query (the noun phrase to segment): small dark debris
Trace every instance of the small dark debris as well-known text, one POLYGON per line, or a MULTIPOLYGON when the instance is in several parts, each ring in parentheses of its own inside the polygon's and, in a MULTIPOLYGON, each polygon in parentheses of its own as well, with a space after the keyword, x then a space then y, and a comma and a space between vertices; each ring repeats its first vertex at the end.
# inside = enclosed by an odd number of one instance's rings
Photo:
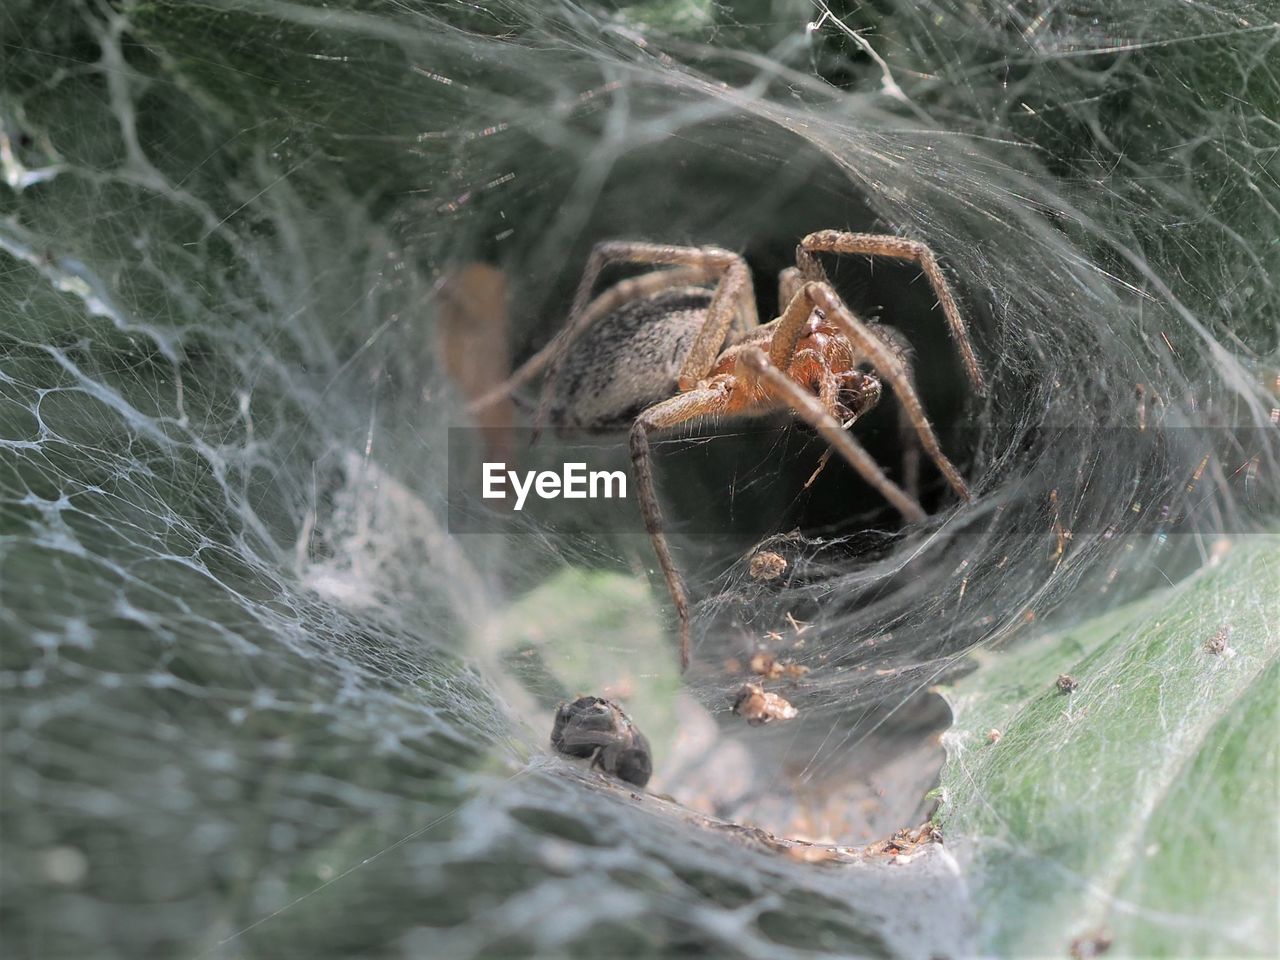
POLYGON ((1078 681, 1072 676, 1068 674, 1060 674, 1055 682, 1059 693, 1068 694, 1077 689, 1078 685, 1078 681))

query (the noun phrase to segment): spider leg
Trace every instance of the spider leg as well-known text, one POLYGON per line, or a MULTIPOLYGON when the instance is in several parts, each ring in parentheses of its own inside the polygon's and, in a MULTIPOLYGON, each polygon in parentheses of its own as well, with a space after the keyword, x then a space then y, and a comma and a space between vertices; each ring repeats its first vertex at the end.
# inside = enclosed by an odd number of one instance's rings
POLYGON ((762 351, 751 347, 740 354, 741 361, 763 381, 799 416, 818 432, 867 482, 878 490, 909 522, 922 521, 927 515, 919 504, 886 476, 872 457, 842 427, 841 423, 823 408, 819 400, 802 388, 772 364, 762 351))
MULTIPOLYGON (((839 379, 824 365, 818 396, 819 403, 828 414, 838 419, 839 379)), ((822 472, 831 458, 833 448, 828 445, 821 455, 815 469, 802 488, 807 490, 822 472)), ((841 423, 841 430, 847 432, 853 425, 857 419, 856 415, 849 417, 841 423)), ((779 367, 781 371, 787 367, 779 367)))
POLYGON ((782 270, 779 275, 778 303, 780 307, 784 304, 789 304, 799 290, 806 278, 802 276, 798 267, 789 267, 782 270))
POLYGON ((853 233, 834 230, 825 230, 810 234, 803 239, 797 250, 797 267, 806 280, 822 281, 827 278, 813 253, 821 252, 883 256, 917 263, 927 278, 941 307, 959 351, 968 376, 978 396, 986 395, 986 384, 954 292, 930 247, 924 243, 892 235, 853 233))
POLYGON ((918 499, 919 493, 920 447, 916 440, 912 420, 904 405, 897 403, 899 440, 902 453, 902 475, 904 488, 914 497, 918 499))
POLYGON ((797 299, 809 299, 824 311, 829 322, 835 323, 858 351, 891 386, 905 414, 909 419, 922 446, 956 492, 964 500, 971 499, 967 485, 959 472, 943 452, 913 384, 908 364, 895 347, 852 313, 829 284, 822 282, 808 282, 801 291, 797 299))
MULTIPOLYGON (((804 286, 797 273, 790 278, 799 282, 796 292, 786 301, 786 305, 776 323, 770 341, 769 358, 774 367, 785 373, 790 367, 800 339, 806 328, 814 309, 814 300, 799 295, 804 286)), ((827 405, 829 412, 833 412, 835 396, 833 392, 827 405)), ((790 285, 781 282, 779 286, 790 285)))
POLYGON ((612 312, 624 303, 656 294, 666 289, 709 281, 715 277, 715 269, 694 265, 659 270, 622 280, 610 287, 587 305, 577 325, 566 327, 549 343, 528 359, 506 379, 468 404, 467 412, 475 415, 507 398, 542 373, 561 350, 567 349, 574 339, 598 320, 612 312))
MULTIPOLYGON (((906 406, 895 394, 899 441, 902 457, 902 470, 903 486, 911 496, 918 499, 919 493, 919 480, 920 444, 916 441, 915 428, 906 406)), ((897 355, 903 366, 908 379, 914 383, 910 342, 901 332, 892 326, 877 323, 874 327, 875 335, 897 355)))
POLYGON ((652 431, 677 425, 701 417, 712 417, 722 414, 727 407, 731 382, 723 382, 719 388, 693 390, 659 402, 648 408, 637 417, 630 434, 630 448, 638 500, 647 531, 664 576, 676 611, 679 629, 681 669, 687 669, 690 658, 690 623, 688 595, 681 575, 673 559, 663 529, 663 517, 654 482, 648 434, 652 431))
POLYGON ((693 390, 712 370, 724 346, 735 317, 744 309, 742 304, 749 304, 749 322, 745 325, 750 328, 758 325, 754 293, 749 269, 740 256, 732 255, 734 259, 726 268, 707 310, 706 320, 694 339, 677 376, 678 388, 683 391, 693 390))

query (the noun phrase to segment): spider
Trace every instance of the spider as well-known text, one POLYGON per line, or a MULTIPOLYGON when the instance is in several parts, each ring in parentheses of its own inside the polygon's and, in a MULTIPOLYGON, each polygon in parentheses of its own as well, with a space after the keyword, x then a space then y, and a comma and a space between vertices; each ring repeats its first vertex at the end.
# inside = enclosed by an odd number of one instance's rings
POLYGON ((975 393, 985 395, 985 382, 955 296, 930 247, 898 236, 825 230, 809 234, 797 245, 795 266, 782 271, 779 278, 780 317, 759 325, 750 272, 742 256, 714 246, 692 247, 628 241, 607 241, 593 247, 563 330, 505 381, 469 405, 473 413, 491 406, 545 371, 535 426, 598 428, 631 422, 630 450, 639 506, 677 614, 682 670, 691 658, 689 596, 668 545, 651 467, 650 434, 682 424, 790 410, 810 426, 830 445, 822 464, 834 449, 910 523, 927 516, 914 495, 891 481, 847 429, 880 400, 882 380, 895 391, 903 420, 960 498, 969 500, 967 484, 941 448, 913 383, 907 339, 892 327, 858 318, 831 286, 817 253, 880 256, 917 263, 933 288, 975 393), (591 298, 604 267, 623 263, 650 265, 654 270, 619 282, 591 298))

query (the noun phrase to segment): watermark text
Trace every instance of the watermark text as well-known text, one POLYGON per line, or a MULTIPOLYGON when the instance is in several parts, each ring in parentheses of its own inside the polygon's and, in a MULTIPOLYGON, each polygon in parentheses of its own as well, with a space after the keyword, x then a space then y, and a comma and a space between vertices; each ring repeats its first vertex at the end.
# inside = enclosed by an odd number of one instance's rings
POLYGON ((482 497, 486 499, 506 499, 508 483, 515 496, 514 511, 521 511, 530 493, 534 492, 539 499, 625 499, 627 495, 627 477, 623 471, 588 471, 585 462, 566 462, 559 473, 551 470, 518 472, 514 470, 508 470, 505 462, 484 462, 483 467, 483 480, 482 497))

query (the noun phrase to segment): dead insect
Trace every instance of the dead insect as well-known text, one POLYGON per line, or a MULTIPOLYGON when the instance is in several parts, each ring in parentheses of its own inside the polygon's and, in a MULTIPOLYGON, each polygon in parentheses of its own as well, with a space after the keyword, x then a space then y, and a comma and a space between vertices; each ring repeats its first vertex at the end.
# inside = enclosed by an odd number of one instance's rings
POLYGON ((883 257, 917 263, 934 291, 975 393, 985 395, 985 383, 954 293, 931 249, 923 243, 894 236, 826 230, 804 236, 796 250, 796 263, 779 277, 781 316, 760 326, 749 268, 742 256, 723 249, 621 241, 597 244, 588 260, 563 331, 504 382, 470 404, 473 412, 481 411, 546 372, 535 426, 596 428, 631 422, 630 447, 639 505, 677 613, 682 667, 690 660, 689 596, 667 545, 650 462, 650 434, 693 421, 718 421, 730 416, 760 416, 788 409, 809 425, 911 523, 927 516, 915 496, 892 482, 848 432, 849 427, 880 400, 882 380, 895 391, 903 420, 961 499, 971 497, 966 482, 942 450, 914 385, 907 340, 892 327, 860 319, 849 309, 829 281, 817 254, 828 253, 883 257), (660 268, 616 283, 593 300, 591 296, 603 269, 611 263, 634 263, 660 268))
POLYGON ((1222 627, 1217 632, 1204 643, 1204 649, 1211 654, 1220 655, 1227 653, 1229 649, 1228 643, 1231 631, 1230 627, 1222 627))
POLYGON ((609 700, 592 696, 582 696, 570 703, 562 703, 557 710, 550 743, 557 752, 579 758, 591 758, 591 766, 641 787, 647 783, 652 773, 651 751, 647 739, 618 705, 609 700))
POLYGON ((764 691, 758 684, 743 684, 736 694, 733 706, 733 712, 747 720, 750 725, 761 725, 774 720, 786 720, 794 718, 798 712, 792 704, 778 694, 764 691))
POLYGON ((1002 731, 996 728, 991 728, 987 733, 986 738, 989 743, 994 744, 999 742, 1003 736, 1002 731))
POLYGON ((775 580, 783 574, 787 567, 787 560, 779 554, 769 551, 761 551, 752 556, 749 566, 749 571, 752 578, 758 580, 775 580))
POLYGON ((1078 688, 1078 681, 1072 676, 1068 674, 1060 674, 1056 681, 1056 686, 1059 692, 1064 694, 1068 694, 1078 688))

